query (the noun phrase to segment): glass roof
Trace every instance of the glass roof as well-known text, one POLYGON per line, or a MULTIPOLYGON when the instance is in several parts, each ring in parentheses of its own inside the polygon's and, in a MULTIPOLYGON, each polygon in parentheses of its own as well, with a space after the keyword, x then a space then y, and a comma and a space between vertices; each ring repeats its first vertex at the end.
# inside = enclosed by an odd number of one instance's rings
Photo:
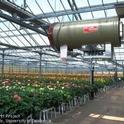
MULTIPOLYGON (((3 14, 10 16, 14 19, 15 18, 19 20, 17 15, 14 13, 12 14, 11 10, 7 10, 7 9, 3 7, 4 8, 0 8, 0 54, 2 55, 3 51, 4 51, 6 58, 6 62, 9 61, 13 61, 13 59, 20 61, 26 61, 24 62, 31 61, 35 61, 39 62, 40 58, 40 52, 42 55, 42 65, 43 65, 47 62, 52 64, 59 65, 58 64, 62 66, 67 64, 71 66, 76 65, 77 67, 80 66, 85 67, 85 63, 86 64, 88 68, 89 62, 88 64, 87 60, 83 60, 83 55, 82 51, 78 51, 82 54, 76 57, 68 55, 67 63, 63 63, 59 56, 59 52, 54 49, 50 47, 50 45, 49 41, 47 37, 41 33, 37 33, 37 32, 25 27, 18 23, 18 24, 11 20, 3 18, 2 15, 3 14)), ((41 22, 45 22, 47 24, 58 22, 75 21, 100 18, 105 18, 117 16, 117 15, 114 4, 119 3, 123 3, 124 5, 124 0, 41 0, 3 0, 3 2, 6 2, 11 4, 15 6, 32 15, 29 19, 28 22, 23 16, 20 18, 20 22, 25 22, 26 24, 30 24, 30 19, 36 18, 41 24, 41 22)), ((122 47, 118 47, 114 48, 114 59, 118 64, 123 65, 124 57, 124 41, 122 41, 121 46, 122 47)), ((99 65, 101 64, 106 65, 113 65, 111 61, 111 63, 106 63, 97 61, 98 66, 99 65)), ((36 27, 37 29, 37 24, 36 27)))

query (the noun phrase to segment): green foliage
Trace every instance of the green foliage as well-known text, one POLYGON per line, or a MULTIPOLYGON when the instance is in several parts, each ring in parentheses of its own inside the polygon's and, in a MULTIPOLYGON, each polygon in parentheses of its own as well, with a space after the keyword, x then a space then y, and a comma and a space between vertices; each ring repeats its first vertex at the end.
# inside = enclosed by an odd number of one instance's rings
POLYGON ((88 81, 80 80, 70 80, 72 81, 64 80, 65 81, 59 80, 45 80, 38 82, 40 81, 32 81, 28 79, 26 83, 23 79, 22 81, 13 80, 9 83, 2 82, 0 85, 0 114, 20 114, 23 118, 28 116, 28 115, 32 113, 34 116, 41 110, 45 108, 54 107, 52 106, 57 107, 63 102, 69 102, 69 100, 71 100, 76 96, 81 96, 87 93, 89 93, 93 91, 97 93, 98 89, 102 88, 106 85, 110 85, 112 84, 112 80, 108 79, 108 80, 103 79, 95 81, 95 82, 92 86, 88 81))

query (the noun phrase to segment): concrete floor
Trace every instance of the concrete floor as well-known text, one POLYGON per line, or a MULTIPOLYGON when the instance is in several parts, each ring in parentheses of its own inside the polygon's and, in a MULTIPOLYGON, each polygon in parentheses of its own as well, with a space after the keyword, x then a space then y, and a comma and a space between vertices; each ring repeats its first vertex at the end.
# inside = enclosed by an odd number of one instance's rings
POLYGON ((124 88, 124 84, 121 84, 123 85, 119 88, 116 88, 112 89, 104 94, 102 94, 98 96, 92 101, 90 101, 86 104, 80 107, 76 108, 72 111, 67 113, 53 121, 52 120, 52 124, 124 124, 124 88))

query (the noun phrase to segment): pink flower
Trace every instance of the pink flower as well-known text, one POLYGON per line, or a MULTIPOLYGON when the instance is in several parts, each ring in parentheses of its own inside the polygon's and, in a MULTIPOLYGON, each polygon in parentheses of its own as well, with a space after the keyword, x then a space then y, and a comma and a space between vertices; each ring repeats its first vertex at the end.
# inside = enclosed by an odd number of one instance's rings
POLYGON ((22 98, 17 94, 16 93, 13 97, 16 102, 18 102, 22 100, 22 98))

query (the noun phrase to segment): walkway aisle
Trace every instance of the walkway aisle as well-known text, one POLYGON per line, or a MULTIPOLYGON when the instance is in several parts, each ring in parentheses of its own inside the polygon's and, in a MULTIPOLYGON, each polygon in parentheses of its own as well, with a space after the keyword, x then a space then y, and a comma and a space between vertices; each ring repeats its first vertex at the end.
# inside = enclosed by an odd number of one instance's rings
POLYGON ((99 96, 92 101, 91 101, 85 105, 81 106, 83 107, 78 107, 78 108, 71 112, 69 112, 61 117, 55 120, 56 121, 51 124, 124 124, 124 88, 122 85, 121 88, 115 88, 100 96, 99 96))

